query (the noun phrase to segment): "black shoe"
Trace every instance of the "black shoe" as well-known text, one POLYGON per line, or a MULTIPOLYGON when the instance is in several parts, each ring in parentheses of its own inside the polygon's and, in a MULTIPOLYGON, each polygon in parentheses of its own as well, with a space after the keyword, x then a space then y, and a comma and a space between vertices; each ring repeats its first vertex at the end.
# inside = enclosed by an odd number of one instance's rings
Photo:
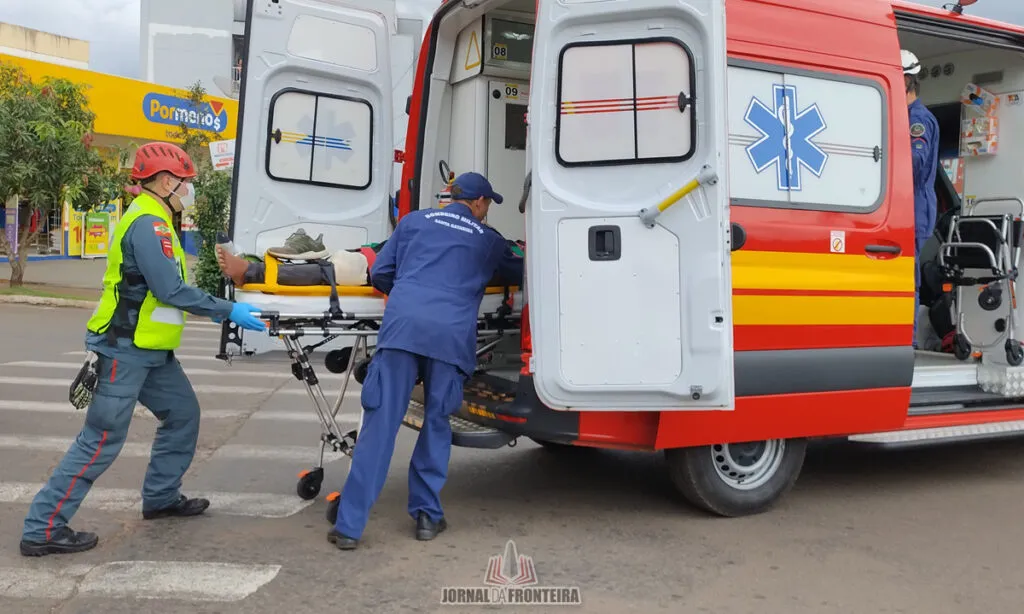
POLYGON ((428 541, 433 539, 440 533, 447 529, 447 524, 446 519, 442 517, 439 522, 433 523, 429 518, 426 513, 420 512, 418 517, 416 529, 416 539, 422 541, 428 541))
POLYGON ((42 556, 52 554, 65 554, 83 552, 94 548, 98 542, 98 537, 95 533, 73 531, 70 527, 64 526, 52 532, 50 540, 41 542, 29 541, 23 539, 20 543, 20 553, 25 556, 42 556))
POLYGON ((170 506, 156 510, 143 511, 143 517, 148 520, 166 517, 184 517, 195 516, 201 514, 209 507, 210 503, 207 499, 190 499, 182 494, 178 501, 170 506))
POLYGON ((336 546, 339 550, 355 550, 358 546, 358 540, 345 536, 333 528, 328 532, 327 537, 328 541, 336 546))

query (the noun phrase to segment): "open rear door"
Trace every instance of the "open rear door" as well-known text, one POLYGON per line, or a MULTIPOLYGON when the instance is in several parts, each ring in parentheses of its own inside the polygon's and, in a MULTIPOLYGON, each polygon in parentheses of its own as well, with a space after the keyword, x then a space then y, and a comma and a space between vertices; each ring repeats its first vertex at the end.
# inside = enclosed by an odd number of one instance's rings
POLYGON ((315 239, 321 232, 326 249, 334 251, 385 239, 390 231, 388 208, 393 172, 393 123, 390 39, 395 29, 394 0, 248 0, 247 39, 240 99, 240 127, 236 145, 231 233, 234 244, 246 252, 262 256, 266 248, 283 245, 286 238, 300 228, 315 239))
POLYGON ((532 91, 530 102, 530 164, 533 175, 532 200, 527 212, 528 279, 535 387, 542 402, 555 409, 659 410, 734 408, 727 154, 725 0, 539 0, 532 91))

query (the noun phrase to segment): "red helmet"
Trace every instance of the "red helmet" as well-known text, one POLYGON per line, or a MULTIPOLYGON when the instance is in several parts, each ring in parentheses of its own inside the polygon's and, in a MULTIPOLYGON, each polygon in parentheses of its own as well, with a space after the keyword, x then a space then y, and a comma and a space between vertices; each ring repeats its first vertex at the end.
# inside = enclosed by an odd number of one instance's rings
POLYGON ((188 154, 178 146, 163 142, 146 143, 137 150, 131 177, 136 180, 144 180, 152 177, 159 172, 166 171, 181 179, 192 178, 196 176, 195 166, 188 154))

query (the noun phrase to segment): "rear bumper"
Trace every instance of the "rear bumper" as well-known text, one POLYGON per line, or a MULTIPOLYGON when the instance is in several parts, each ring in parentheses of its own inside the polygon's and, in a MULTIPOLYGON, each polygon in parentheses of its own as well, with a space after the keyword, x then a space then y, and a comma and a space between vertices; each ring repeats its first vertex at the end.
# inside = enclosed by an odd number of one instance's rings
MULTIPOLYGON (((453 432, 453 445, 463 445, 467 447, 500 447, 515 437, 524 436, 540 440, 569 444, 578 441, 580 434, 580 416, 578 412, 556 411, 546 407, 537 397, 531 376, 521 375, 517 382, 490 375, 477 375, 468 381, 465 388, 463 406, 456 414, 456 418, 488 429, 493 429, 506 436, 507 440, 497 446, 479 444, 484 442, 483 435, 475 435, 475 442, 460 443, 464 438, 453 432)), ((413 399, 422 403, 422 388, 418 386, 413 399)), ((500 436, 493 435, 488 438, 496 442, 501 440, 500 436)))

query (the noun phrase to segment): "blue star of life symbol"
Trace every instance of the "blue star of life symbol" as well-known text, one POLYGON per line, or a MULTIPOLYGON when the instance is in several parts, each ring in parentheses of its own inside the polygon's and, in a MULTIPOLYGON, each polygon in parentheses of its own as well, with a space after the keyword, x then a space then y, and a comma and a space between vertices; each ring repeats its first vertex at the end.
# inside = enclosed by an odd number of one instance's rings
POLYGON ((772 165, 776 166, 779 191, 800 191, 802 187, 800 167, 805 168, 820 179, 829 156, 811 140, 827 127, 816 103, 797 113, 797 87, 773 84, 773 107, 769 107, 754 96, 743 119, 763 136, 745 149, 757 173, 761 173, 772 165))

